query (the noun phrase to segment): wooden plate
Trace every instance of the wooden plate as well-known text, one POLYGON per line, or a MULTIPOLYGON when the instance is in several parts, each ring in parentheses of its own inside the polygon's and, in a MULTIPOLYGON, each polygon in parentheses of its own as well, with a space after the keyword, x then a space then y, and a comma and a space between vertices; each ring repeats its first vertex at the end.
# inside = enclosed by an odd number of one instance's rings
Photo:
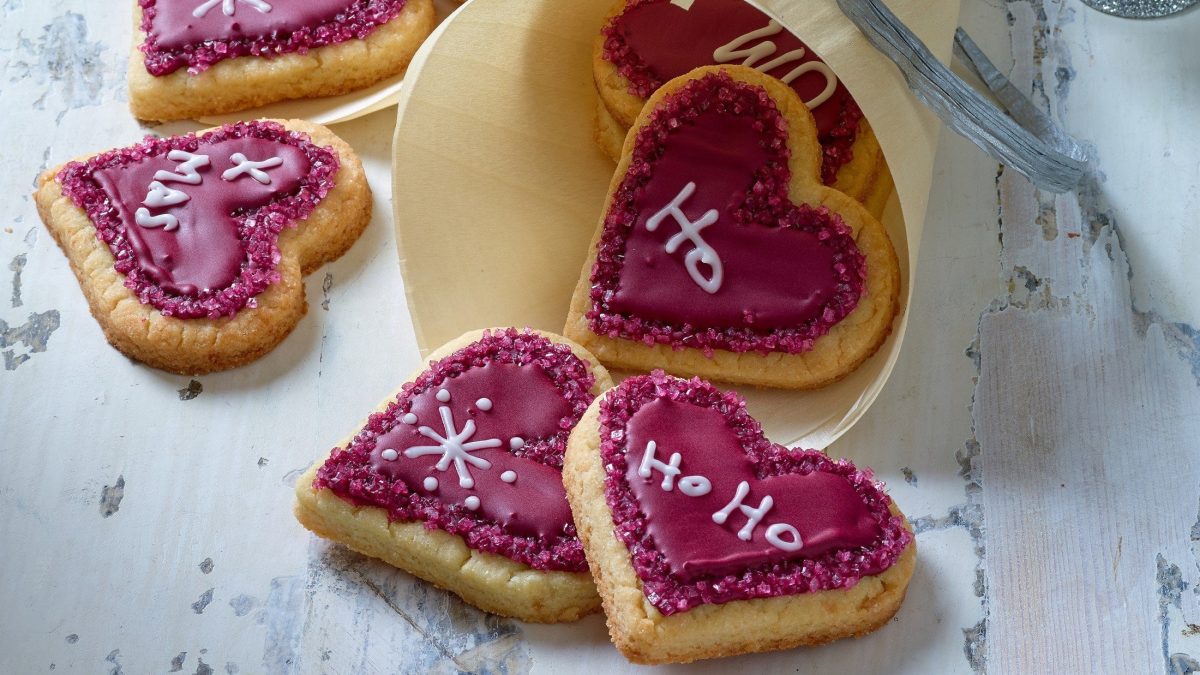
MULTIPOLYGON (((612 0, 471 0, 416 55, 400 100, 393 163, 395 225, 408 302, 423 353, 471 329, 494 325, 528 326, 561 332, 569 303, 615 167, 593 144, 594 93, 590 63, 592 43, 612 0)), ((879 353, 844 381, 817 391, 801 393, 740 388, 773 440, 822 449, 852 426, 878 396, 899 354, 907 316, 907 291, 892 336, 879 353)), ((894 194, 884 219, 900 256, 905 290, 915 248, 894 194)), ((921 201, 921 220, 928 188, 928 173, 921 201)))

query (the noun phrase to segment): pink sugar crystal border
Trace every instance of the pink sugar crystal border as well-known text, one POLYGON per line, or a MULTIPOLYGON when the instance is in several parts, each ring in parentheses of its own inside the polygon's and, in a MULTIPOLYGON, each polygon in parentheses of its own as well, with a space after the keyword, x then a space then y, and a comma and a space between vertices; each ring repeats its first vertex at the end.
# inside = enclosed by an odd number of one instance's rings
POLYGON ((502 555, 539 570, 582 572, 588 567, 573 523, 554 539, 510 535, 498 524, 458 504, 449 504, 411 490, 402 480, 389 478, 372 469, 369 456, 379 437, 391 431, 410 410, 413 398, 468 370, 493 362, 538 366, 548 375, 572 409, 559 423, 559 431, 550 437, 527 441, 523 448, 512 453, 561 469, 568 436, 593 399, 590 390, 596 381, 588 366, 567 345, 551 341, 535 333, 511 328, 486 333, 480 340, 431 365, 414 381, 403 385, 400 394, 381 412, 372 414, 364 427, 345 448, 336 448, 318 472, 314 488, 332 490, 336 495, 358 505, 386 508, 392 521, 423 521, 426 529, 438 529, 463 537, 470 548, 502 555))
POLYGON ((856 307, 865 286, 866 262, 842 218, 824 207, 795 206, 787 195, 790 178, 787 122, 765 90, 736 81, 722 72, 692 81, 665 99, 638 133, 627 174, 615 192, 607 214, 591 278, 589 327, 597 335, 639 341, 649 346, 665 343, 675 349, 698 348, 711 355, 714 350, 799 353, 811 350, 815 342, 856 307), (720 114, 753 116, 769 161, 754 174, 745 200, 734 214, 737 221, 751 227, 769 227, 765 223, 812 232, 834 250, 834 269, 840 283, 819 316, 795 328, 756 331, 750 328, 696 328, 688 324, 674 325, 654 319, 620 314, 610 309, 609 300, 618 288, 628 234, 636 225, 639 215, 633 203, 653 174, 655 161, 662 155, 665 138, 703 113, 712 111, 720 114))
POLYGON ((360 0, 330 20, 315 26, 300 28, 286 35, 267 36, 255 38, 236 38, 208 40, 179 49, 160 49, 151 31, 157 0, 139 0, 143 15, 141 29, 147 37, 141 46, 147 71, 156 76, 164 76, 186 66, 189 74, 196 75, 206 70, 219 61, 244 56, 271 57, 286 53, 306 53, 312 49, 366 37, 380 26, 395 18, 405 6, 407 0, 360 0))
POLYGON ((849 460, 834 460, 815 450, 789 450, 765 439, 761 427, 745 409, 745 402, 734 392, 723 393, 712 385, 697 378, 684 380, 656 371, 651 374, 629 378, 606 396, 600 407, 601 458, 606 471, 605 494, 618 538, 627 546, 646 597, 664 616, 686 611, 701 605, 854 587, 863 577, 878 574, 893 566, 913 538, 901 519, 890 512, 891 500, 869 469, 857 469, 849 460), (757 467, 758 478, 791 473, 827 472, 845 477, 866 504, 880 528, 880 536, 872 546, 830 551, 820 556, 765 564, 734 574, 704 578, 683 584, 671 576, 665 558, 655 547, 643 515, 626 479, 628 450, 624 433, 629 420, 644 404, 663 398, 714 409, 722 414, 757 467))
MULTIPOLYGON (((625 14, 639 5, 668 0, 630 0, 624 11, 612 17, 602 30, 604 41, 602 57, 614 66, 629 82, 628 93, 645 100, 666 82, 628 45, 618 29, 618 25, 625 14)), ((852 147, 856 139, 863 115, 857 104, 851 97, 846 97, 834 128, 820 135, 823 156, 822 167, 822 181, 829 186, 835 182, 838 171, 853 159, 852 147)))
POLYGON ((57 179, 66 195, 88 215, 96 230, 97 237, 108 246, 115 259, 115 270, 125 277, 125 286, 134 292, 140 302, 153 306, 165 316, 183 319, 232 317, 245 306, 255 307, 255 296, 280 279, 275 267, 280 259, 277 241, 280 231, 307 218, 335 185, 334 178, 341 164, 335 151, 314 145, 306 134, 290 131, 278 123, 255 121, 227 125, 198 137, 194 134, 164 138, 147 137, 139 144, 102 153, 83 162, 70 162, 59 172, 57 179), (93 177, 97 171, 167 154, 173 150, 196 152, 202 142, 216 143, 242 137, 252 137, 294 146, 304 152, 310 163, 310 170, 294 193, 280 196, 263 207, 237 215, 239 235, 247 256, 235 281, 226 288, 201 292, 194 296, 183 296, 166 291, 141 269, 125 233, 127 224, 123 222, 110 197, 93 177))

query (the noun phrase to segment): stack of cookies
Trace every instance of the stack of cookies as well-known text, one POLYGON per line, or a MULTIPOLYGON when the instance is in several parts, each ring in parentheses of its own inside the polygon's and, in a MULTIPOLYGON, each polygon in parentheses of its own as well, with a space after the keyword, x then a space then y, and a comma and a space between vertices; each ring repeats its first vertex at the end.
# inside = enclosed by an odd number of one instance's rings
POLYGON ((618 0, 610 11, 593 51, 593 75, 597 96, 596 141, 606 155, 618 162, 628 133, 649 98, 667 81, 704 65, 741 64, 774 76, 795 91, 813 115, 821 148, 820 181, 865 204, 878 218, 894 186, 877 139, 852 96, 831 68, 795 36, 744 0, 618 0))

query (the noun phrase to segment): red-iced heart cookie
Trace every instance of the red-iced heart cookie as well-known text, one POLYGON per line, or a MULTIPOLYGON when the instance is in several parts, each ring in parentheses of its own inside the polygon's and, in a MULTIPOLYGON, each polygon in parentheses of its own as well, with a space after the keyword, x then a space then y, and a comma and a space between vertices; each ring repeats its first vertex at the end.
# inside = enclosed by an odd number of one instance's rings
POLYGON ((403 568, 461 595, 465 600, 490 611, 537 621, 574 620, 598 605, 562 485, 561 467, 568 434, 597 393, 611 384, 606 372, 582 349, 557 336, 508 329, 469 334, 439 350, 429 368, 416 376, 376 413, 345 447, 334 450, 326 463, 299 481, 297 515, 309 529, 403 568), (355 506, 366 508, 392 527, 368 531, 344 517, 355 506), (460 559, 450 565, 442 557, 449 545, 480 569, 471 574, 460 559))
POLYGON ((58 175, 64 191, 94 221, 98 237, 109 245, 116 259, 116 268, 141 301, 153 305, 165 315, 185 318, 233 316, 279 276, 274 270, 279 254, 275 240, 284 227, 305 219, 333 187, 338 165, 337 154, 273 123, 253 122, 233 125, 199 136, 149 138, 136 147, 104 153, 83 163, 71 163, 58 175))
POLYGON ((896 256, 882 227, 857 201, 820 184, 816 168, 820 158, 812 118, 794 92, 777 81, 745 67, 704 68, 666 84, 655 94, 634 129, 636 135, 617 169, 600 227, 573 302, 566 332, 611 365, 646 370, 659 366, 680 374, 709 376, 731 381, 794 388, 818 387, 847 375, 878 348, 890 330, 899 286, 896 256))
POLYGON ((696 0, 687 4, 665 0, 623 0, 614 7, 597 43, 594 74, 605 110, 622 131, 629 128, 649 96, 667 81, 704 65, 742 64, 770 74, 792 87, 813 113, 823 154, 822 178, 825 183, 864 201, 880 176, 883 160, 878 144, 854 100, 838 77, 807 45, 745 0, 696 0))
POLYGON ((170 119, 238 110, 276 100, 337 94, 366 86, 385 77, 402 72, 417 47, 433 28, 434 16, 432 0, 162 0, 137 0, 135 16, 140 28, 130 69, 131 104, 136 115, 145 119, 170 119), (205 74, 212 68, 222 71, 216 77, 205 74), (260 60, 272 60, 268 68, 260 60))
POLYGON ((142 47, 147 70, 154 75, 165 75, 186 66, 194 75, 223 60, 243 56, 274 56, 285 53, 301 52, 366 36, 398 15, 407 0, 307 0, 300 2, 282 0, 137 0, 142 12, 142 30, 148 35, 142 47))
POLYGON ((44 220, 71 260, 94 312, 112 343, 131 356, 155 366, 185 372, 202 372, 238 365, 274 347, 304 312, 303 290, 297 282, 300 274, 340 255, 358 236, 370 216, 370 197, 359 162, 347 146, 321 126, 268 120, 230 125, 203 133, 166 138, 148 138, 136 146, 110 151, 74 162, 43 177, 37 197, 44 220), (284 238, 284 231, 306 221, 303 231, 284 238), (125 289, 114 295, 107 286, 114 281, 125 289), (98 247, 107 255, 90 255, 98 247), (105 257, 111 269, 102 269, 105 257))
POLYGON ((632 659, 642 662, 673 662, 822 642, 870 631, 886 622, 901 605, 916 555, 908 524, 868 471, 813 451, 794 451, 769 442, 736 393, 723 393, 704 381, 678 379, 658 373, 628 379, 594 403, 571 436, 564 473, 569 499, 607 612, 614 642, 632 659))

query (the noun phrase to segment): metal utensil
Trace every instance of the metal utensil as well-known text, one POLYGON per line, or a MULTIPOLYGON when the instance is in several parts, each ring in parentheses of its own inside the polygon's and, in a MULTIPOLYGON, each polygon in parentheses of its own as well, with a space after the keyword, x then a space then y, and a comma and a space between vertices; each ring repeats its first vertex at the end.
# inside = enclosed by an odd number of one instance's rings
POLYGON ((1142 19, 1162 17, 1177 13, 1197 4, 1200 0, 1081 0, 1088 6, 1105 13, 1124 18, 1131 18, 1142 19))
POLYGON ((1027 177, 1040 188, 1057 193, 1069 192, 1079 184, 1088 170, 1087 152, 1010 83, 960 28, 956 35, 956 50, 1004 106, 1004 111, 938 61, 921 41, 879 0, 837 0, 841 8, 873 45, 897 64, 914 94, 942 119, 947 126, 966 138, 1003 164, 1027 177))

